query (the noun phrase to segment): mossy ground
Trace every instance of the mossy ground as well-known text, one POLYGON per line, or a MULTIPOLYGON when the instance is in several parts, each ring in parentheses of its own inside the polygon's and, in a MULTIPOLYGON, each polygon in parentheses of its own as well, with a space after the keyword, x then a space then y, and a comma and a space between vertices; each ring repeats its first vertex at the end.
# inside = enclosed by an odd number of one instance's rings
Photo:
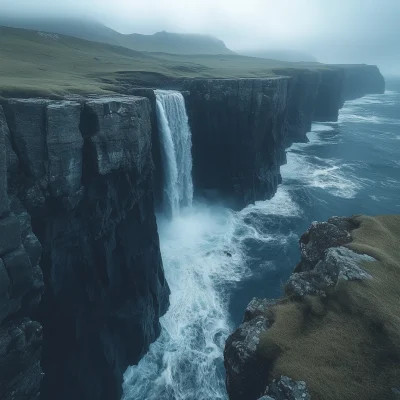
POLYGON ((361 223, 360 227, 352 232, 353 242, 348 245, 352 250, 373 256, 377 261, 364 263, 363 267, 373 276, 372 280, 357 282, 341 282, 337 290, 326 298, 308 297, 302 301, 286 299, 270 311, 275 321, 270 330, 262 337, 259 348, 259 354, 273 366, 270 378, 286 375, 296 380, 307 381, 313 400, 384 400, 397 398, 391 388, 400 388, 400 216, 381 216, 375 217, 357 216, 356 220, 361 223))
POLYGON ((142 53, 127 48, 101 43, 88 41, 61 35, 40 35, 37 31, 0 27, 0 96, 33 96, 56 97, 71 93, 82 94, 116 92, 121 81, 135 81, 145 75, 147 81, 170 78, 249 78, 275 76, 274 70, 279 69, 279 74, 299 68, 321 69, 327 66, 315 63, 289 63, 235 55, 208 56, 204 55, 175 55, 163 53, 142 53))

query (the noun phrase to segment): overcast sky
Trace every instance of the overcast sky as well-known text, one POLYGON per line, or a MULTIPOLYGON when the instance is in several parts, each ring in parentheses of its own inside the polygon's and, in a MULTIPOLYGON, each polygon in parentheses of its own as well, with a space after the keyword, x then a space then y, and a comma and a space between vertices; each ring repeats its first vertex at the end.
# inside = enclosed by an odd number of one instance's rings
POLYGON ((57 0, 0 0, 0 12, 10 13, 19 12, 42 15, 55 13, 63 15, 83 15, 94 18, 123 33, 152 33, 162 30, 177 32, 208 33, 223 39, 228 47, 234 50, 277 47, 309 52, 315 55, 319 60, 327 62, 350 62, 391 63, 391 68, 396 68, 396 63, 400 63, 400 0, 209 0, 66 0, 62 6, 57 0))

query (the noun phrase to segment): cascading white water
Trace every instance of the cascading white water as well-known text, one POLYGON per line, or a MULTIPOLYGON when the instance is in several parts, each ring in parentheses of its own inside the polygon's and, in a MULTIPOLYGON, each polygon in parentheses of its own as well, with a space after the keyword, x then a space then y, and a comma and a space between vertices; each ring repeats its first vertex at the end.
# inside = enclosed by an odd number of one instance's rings
POLYGON ((191 206, 193 198, 193 188, 192 177, 191 134, 186 111, 184 98, 180 92, 174 91, 156 90, 157 114, 158 121, 160 128, 160 137, 162 158, 163 160, 165 185, 164 188, 164 203, 169 209, 173 216, 176 216, 182 206, 191 206))
POLYGON ((249 225, 247 220, 260 211, 273 215, 297 215, 298 211, 287 192, 281 190, 270 202, 251 206, 238 213, 223 207, 199 204, 181 211, 182 206, 191 205, 193 196, 191 146, 191 136, 183 96, 178 92, 156 90, 158 124, 160 128, 160 138, 165 174, 165 202, 172 212, 172 219, 157 215, 161 250, 166 278, 171 289, 170 306, 167 312, 160 320, 162 329, 160 336, 150 347, 149 351, 137 366, 130 367, 125 373, 123 400, 225 400, 227 396, 224 382, 223 351, 225 341, 232 329, 229 319, 229 295, 232 289, 249 274, 243 242, 255 240, 259 243, 285 242, 287 238, 277 235, 264 234, 259 228, 249 225))

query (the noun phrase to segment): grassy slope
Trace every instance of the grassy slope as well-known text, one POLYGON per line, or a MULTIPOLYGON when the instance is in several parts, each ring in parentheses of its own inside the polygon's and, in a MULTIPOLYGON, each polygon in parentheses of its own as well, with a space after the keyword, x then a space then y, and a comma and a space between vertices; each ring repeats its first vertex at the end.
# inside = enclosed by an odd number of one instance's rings
POLYGON ((143 74, 165 77, 184 78, 206 77, 212 78, 261 77, 274 75, 274 68, 324 68, 321 64, 288 63, 236 55, 214 56, 183 56, 159 53, 153 54, 137 52, 123 47, 87 41, 81 39, 59 35, 57 39, 51 36, 40 36, 36 31, 0 27, 0 95, 38 95, 47 96, 71 93, 103 93, 115 91, 119 79, 133 79, 143 74))
POLYGON ((159 32, 152 35, 133 34, 127 35, 121 35, 119 39, 119 44, 125 47, 140 51, 153 52, 163 52, 175 54, 232 54, 236 54, 227 48, 223 42, 215 38, 206 35, 186 34, 181 34, 165 32, 159 32))
POLYGON ((286 300, 272 310, 275 322, 270 330, 263 336, 260 346, 260 354, 274 363, 273 376, 287 375, 297 380, 305 380, 310 388, 313 400, 387 400, 396 398, 391 388, 400 386, 400 216, 391 216, 367 217, 356 217, 362 226, 352 232, 353 242, 348 246, 354 250, 374 256, 379 261, 366 263, 364 267, 375 279, 362 282, 343 282, 337 290, 326 299, 311 297, 302 302, 286 300))
POLYGON ((211 36, 191 34, 181 34, 165 32, 159 32, 153 35, 133 34, 122 34, 100 23, 93 20, 83 18, 37 17, 27 17, 0 15, 0 25, 11 27, 62 34, 88 40, 122 46, 138 51, 157 52, 161 51, 170 53, 181 54, 235 54, 227 48, 223 42, 211 36))

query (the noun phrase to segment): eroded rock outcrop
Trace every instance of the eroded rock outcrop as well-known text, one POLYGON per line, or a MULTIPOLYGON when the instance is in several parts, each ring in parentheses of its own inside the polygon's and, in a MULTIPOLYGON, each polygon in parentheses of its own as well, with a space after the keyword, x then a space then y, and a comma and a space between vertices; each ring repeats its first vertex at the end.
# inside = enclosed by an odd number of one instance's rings
POLYGON ((258 400, 309 400, 311 398, 306 386, 306 383, 302 381, 294 381, 286 376, 282 376, 278 379, 273 381, 268 387, 266 391, 267 395, 263 396, 258 400))
POLYGON ((306 233, 300 239, 301 260, 285 286, 285 297, 279 300, 253 299, 246 310, 243 322, 227 340, 224 354, 226 373, 226 382, 229 398, 233 400, 271 399, 276 400, 287 400, 310 397, 303 382, 295 382, 286 376, 276 380, 271 374, 275 359, 281 350, 274 348, 268 349, 268 358, 260 352, 260 344, 262 336, 273 326, 276 317, 273 308, 280 304, 286 304, 294 299, 304 299, 308 296, 317 296, 323 298, 333 291, 340 281, 373 279, 361 266, 361 262, 375 260, 370 256, 356 253, 343 245, 351 242, 351 230, 357 228, 357 223, 352 219, 335 217, 325 222, 320 223, 314 222, 306 233))
MULTIPOLYGON (((167 308, 169 291, 163 272, 153 201, 152 179, 153 163, 151 154, 152 126, 149 100, 140 97, 119 96, 66 101, 34 100, 10 100, 2 104, 6 115, 1 120, 7 131, 2 137, 9 141, 7 156, 1 158, 0 179, 7 179, 3 160, 8 164, 8 194, 13 212, 0 222, 5 224, 2 257, 5 266, 24 265, 11 292, 18 300, 11 304, 17 309, 19 300, 23 308, 9 321, 0 327, 3 343, 16 343, 5 347, 14 354, 22 351, 28 355, 16 364, 14 381, 10 379, 10 394, 16 386, 30 388, 25 398, 32 398, 38 394, 41 377, 40 364, 44 372, 41 399, 120 399, 122 387, 122 376, 127 366, 137 363, 160 332, 159 318, 167 308), (28 317, 39 302, 43 288, 42 271, 46 289, 35 315, 36 322, 17 316, 28 317), (34 244, 37 235, 43 248, 41 253, 34 244), (40 268, 34 269, 41 257, 40 268), (19 337, 24 338, 22 342, 15 342, 19 337)), ((11 362, 3 352, 0 344, 0 364, 11 362)), ((1 200, 6 195, 0 189, 1 200)))

